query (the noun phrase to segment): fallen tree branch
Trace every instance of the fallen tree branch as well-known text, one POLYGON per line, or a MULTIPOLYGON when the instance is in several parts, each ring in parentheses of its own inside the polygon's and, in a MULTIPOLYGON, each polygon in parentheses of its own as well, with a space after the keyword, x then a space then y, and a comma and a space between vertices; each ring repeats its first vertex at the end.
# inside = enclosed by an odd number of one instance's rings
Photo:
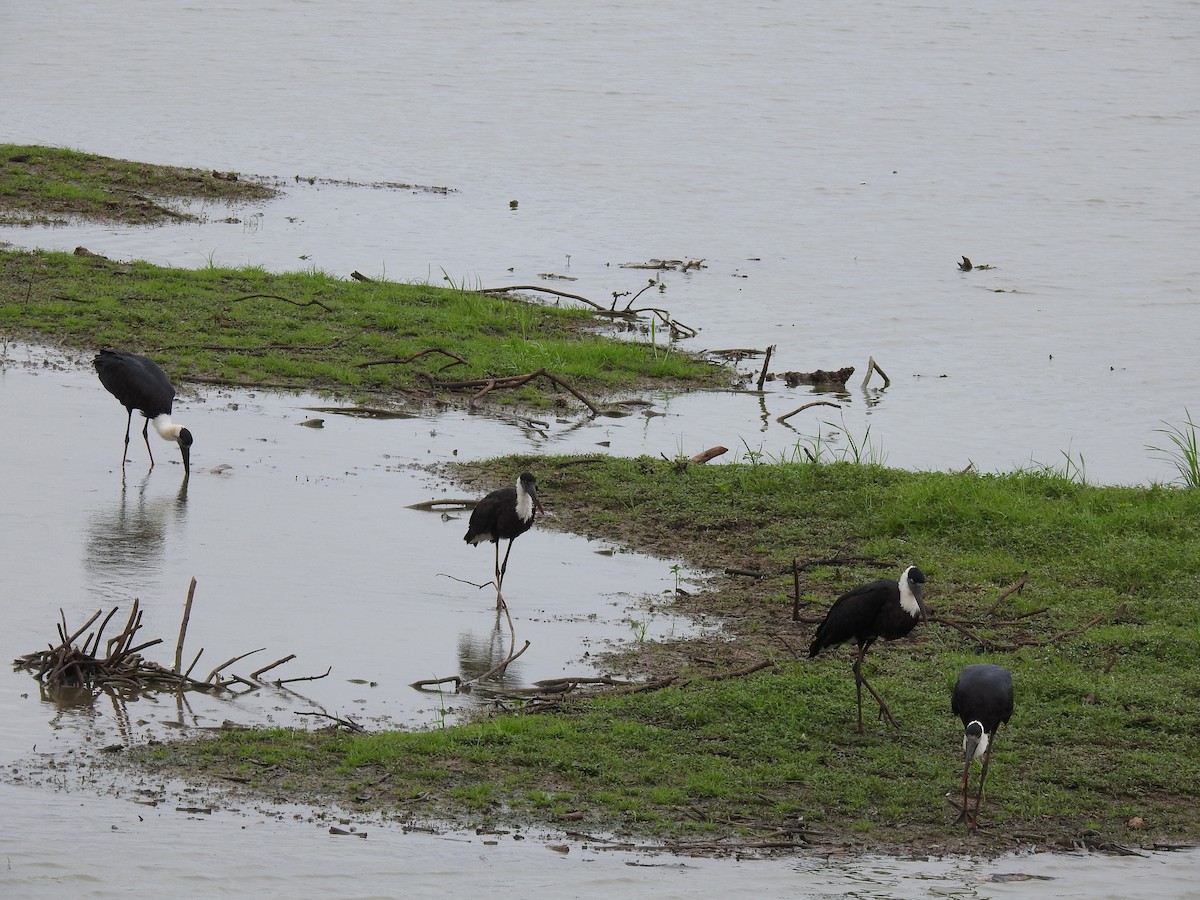
MULTIPOLYGON (((483 674, 473 680, 474 683, 483 682, 496 675, 501 674, 510 664, 527 650, 530 645, 530 641, 526 640, 522 648, 516 652, 512 653, 500 663, 493 667, 483 674)), ((511 629, 511 620, 510 622, 510 631, 511 629)))
POLYGON ((817 406, 829 406, 840 409, 842 408, 839 404, 828 401, 814 401, 805 404, 781 416, 777 417, 777 422, 784 423, 793 416, 809 408, 817 406))
POLYGON ((883 379, 885 388, 891 384, 890 379, 877 363, 872 355, 869 359, 865 378, 862 383, 862 387, 866 387, 874 371, 878 373, 883 379))
POLYGON ((344 719, 327 713, 314 711, 312 712, 300 712, 296 715, 305 716, 321 717, 331 719, 336 726, 343 727, 354 733, 361 734, 366 734, 367 732, 363 726, 351 719, 347 718, 344 719))
POLYGON ((236 298, 229 302, 234 303, 252 299, 271 299, 278 300, 299 307, 318 306, 329 312, 334 312, 331 308, 318 300, 312 299, 306 302, 300 302, 282 296, 271 294, 251 294, 236 298))
POLYGON ((1028 580, 1029 573, 1026 569, 1021 575, 1019 579, 1002 592, 995 602, 984 612, 984 616, 993 615, 1002 602, 1013 594, 1022 592, 1028 580))
MULTIPOLYGON (((138 642, 137 637, 142 626, 143 616, 139 601, 135 598, 125 626, 120 633, 104 643, 102 634, 119 609, 114 608, 105 616, 99 629, 85 639, 81 648, 73 643, 102 613, 98 611, 88 619, 83 629, 73 631, 67 626, 65 613, 60 609, 60 620, 55 626, 60 638, 60 644, 17 658, 13 665, 30 671, 38 681, 49 686, 97 688, 104 690, 115 688, 144 691, 161 690, 196 690, 208 692, 228 690, 228 683, 237 682, 256 690, 262 686, 236 675, 213 683, 213 679, 225 668, 250 654, 241 654, 217 667, 205 682, 194 679, 191 674, 204 652, 203 647, 196 654, 186 671, 182 671, 183 651, 197 583, 194 577, 190 583, 175 649, 173 664, 170 668, 142 658, 141 652, 164 641, 161 637, 138 642), (99 656, 101 645, 106 655, 99 656)), ((293 654, 259 670, 254 677, 293 658, 293 654)))
POLYGON ((312 676, 304 676, 285 679, 280 679, 270 682, 278 687, 286 684, 298 682, 320 680, 327 677, 331 673, 332 667, 330 666, 324 674, 312 676))
POLYGON ((449 390, 484 387, 490 390, 494 387, 513 388, 519 387, 537 378, 545 378, 565 389, 589 408, 593 416, 598 416, 601 412, 597 405, 558 375, 543 368, 524 375, 454 381, 435 381, 431 379, 431 384, 436 388, 449 390))
POLYGON ((772 355, 776 349, 776 345, 769 345, 766 349, 763 365, 757 381, 757 390, 762 391, 764 382, 767 377, 769 369, 769 365, 772 355))
POLYGON ((191 612, 197 582, 195 577, 192 577, 190 583, 186 599, 176 647, 174 669, 177 674, 181 671, 183 650, 187 628, 191 612))
POLYGON ((457 354, 440 348, 432 347, 417 352, 405 357, 396 357, 378 360, 367 361, 355 364, 354 368, 365 368, 382 365, 405 364, 430 354, 441 354, 450 358, 453 362, 442 367, 439 372, 456 365, 469 365, 469 361, 457 354))

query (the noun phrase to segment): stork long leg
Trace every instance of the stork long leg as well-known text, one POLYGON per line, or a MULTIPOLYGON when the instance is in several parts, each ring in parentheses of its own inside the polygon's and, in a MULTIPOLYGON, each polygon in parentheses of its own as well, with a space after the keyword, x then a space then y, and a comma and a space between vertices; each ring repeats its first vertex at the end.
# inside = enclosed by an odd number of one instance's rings
POLYGON ((971 821, 969 799, 969 775, 970 759, 966 759, 962 781, 964 799, 961 808, 960 813, 954 824, 962 824, 964 821, 968 823, 968 830, 972 828, 971 821))
MULTIPOLYGON (((503 562, 500 568, 501 581, 505 573, 508 559, 513 543, 514 539, 510 538, 503 562)), ((498 545, 497 547, 497 553, 498 551, 498 545)))
POLYGON ((858 697, 858 732, 863 734, 861 706, 861 690, 864 685, 879 705, 879 714, 881 718, 885 718, 892 725, 898 728, 899 724, 891 713, 886 703, 882 697, 869 683, 862 673, 861 668, 864 656, 870 645, 869 641, 860 648, 854 667, 858 697))
POLYGON ((122 471, 127 460, 128 444, 130 439, 129 434, 131 428, 132 408, 127 408, 127 426, 124 439, 124 444, 122 462, 121 460, 122 471))
POLYGON ((147 418, 142 432, 149 456, 150 460, 150 467, 154 468, 154 460, 148 436, 148 430, 150 422, 149 418, 147 418))
POLYGON ((509 539, 508 546, 504 557, 503 562, 499 562, 499 549, 498 540, 496 543, 497 569, 496 573, 497 583, 497 609, 506 608, 506 604, 501 595, 501 588, 507 565, 508 558, 513 544, 513 539, 509 539))
POLYGON ((503 575, 500 564, 499 549, 498 540, 494 542, 495 552, 495 569, 494 576, 497 594, 497 598, 496 609, 499 610, 507 608, 502 596, 502 581, 503 575))
POLYGON ((969 818, 969 830, 973 830, 978 828, 978 819, 981 806, 984 789, 984 784, 988 770, 991 754, 999 727, 998 725, 996 731, 991 736, 987 748, 984 754, 978 790, 976 799, 975 810, 973 818, 969 818))

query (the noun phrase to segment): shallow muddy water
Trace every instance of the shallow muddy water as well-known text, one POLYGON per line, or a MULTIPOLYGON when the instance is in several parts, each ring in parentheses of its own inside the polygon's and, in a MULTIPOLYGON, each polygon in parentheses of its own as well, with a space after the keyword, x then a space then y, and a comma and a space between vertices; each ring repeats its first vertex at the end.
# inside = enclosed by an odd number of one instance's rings
MULTIPOLYGON (((199 579, 187 644, 213 662, 262 646, 240 672, 296 652, 281 674, 330 677, 232 701, 146 699, 132 706, 55 706, 18 673, 0 691, 0 762, 177 732, 179 725, 297 720, 306 709, 417 726, 437 723, 455 703, 409 690, 409 681, 482 669, 507 647, 486 594, 445 576, 487 580, 491 551, 462 545, 465 522, 405 508, 445 489, 413 464, 513 451, 691 454, 720 443, 737 455, 785 456, 819 436, 838 451, 866 438, 892 465, 923 469, 1080 464, 1093 482, 1169 481, 1176 471, 1145 448, 1194 401, 1197 383, 1187 367, 1200 326, 1194 247, 1200 246, 1200 109, 1194 101, 1200 31, 1194 2, 945 4, 623 3, 326 4, 293 0, 187 5, 121 0, 110 4, 0 4, 0 113, 5 141, 62 145, 120 157, 277 176, 290 181, 286 197, 254 210, 205 210, 209 224, 163 228, 0 229, 0 240, 186 266, 249 264, 477 285, 544 284, 601 300, 645 285, 648 272, 621 266, 654 258, 704 258, 706 269, 665 273, 654 301, 700 332, 692 348, 777 347, 775 371, 860 367, 848 390, 834 396, 768 383, 768 393, 654 397, 653 414, 536 429, 454 414, 378 422, 328 415, 321 431, 296 426, 317 399, 187 389, 178 417, 198 435, 187 494, 169 444, 149 478, 137 436, 123 488, 117 468, 122 411, 85 368, 40 368, 46 353, 11 347, 0 377, 1 651, 12 657, 51 641, 60 605, 71 623, 137 595, 167 661, 190 577, 199 579), (450 193, 295 183, 293 175, 449 186, 450 193), (893 379, 887 391, 857 386, 871 355, 893 379), (777 417, 813 399, 835 399, 843 409, 816 408, 780 426, 777 417), (959 272, 961 254, 996 268, 959 272)), ((302 810, 189 815, 98 794, 102 787, 66 774, 46 787, 0 782, 0 886, 6 894, 112 896, 133 882, 182 896, 463 894, 684 896, 1047 897, 1190 896, 1194 853, 1125 860, 1068 855, 981 862, 880 860, 688 861, 586 850, 553 853, 539 835, 487 845, 475 835, 408 835, 372 824, 369 840, 331 837, 302 810), (987 882, 1004 872, 1044 874, 1054 881, 987 882)), ((645 609, 640 598, 672 588, 671 561, 599 553, 603 545, 538 529, 516 543, 506 585, 520 639, 532 644, 508 674, 515 684, 584 669, 583 655, 606 641, 694 627, 645 609)))
MULTIPOLYGON (((228 721, 305 726, 312 711, 353 718, 370 725, 434 726, 471 698, 418 693, 407 684, 423 677, 478 674, 508 653, 509 636, 497 628, 492 596, 442 574, 482 581, 490 574, 491 552, 463 545, 464 521, 406 508, 418 500, 461 495, 414 465, 474 454, 500 438, 511 448, 535 450, 545 442, 539 433, 481 417, 445 414, 426 419, 371 420, 326 414, 324 429, 299 427, 323 398, 214 390, 186 391, 175 415, 195 433, 192 477, 184 493, 174 447, 156 439, 156 468, 148 473, 139 436, 132 441, 124 488, 118 468, 123 412, 79 359, 36 348, 11 346, 0 374, 0 479, 6 497, 0 527, 5 589, 0 595, 0 653, 8 660, 50 642, 60 606, 74 625, 95 610, 142 599, 148 636, 167 639, 145 655, 169 665, 189 577, 199 579, 185 656, 204 646, 203 673, 237 653, 267 647, 232 671, 243 672, 295 651, 283 675, 332 674, 325 679, 228 699, 160 694, 134 702, 43 697, 27 673, 9 673, 0 692, 0 806, 1 886, 19 896, 118 896, 130 883, 160 886, 178 896, 260 895, 396 896, 458 895, 485 889, 496 896, 595 896, 616 890, 631 897, 722 896, 751 889, 764 896, 956 897, 1103 896, 1104 876, 1078 885, 1079 871, 1153 875, 1161 897, 1182 896, 1188 854, 1155 854, 1133 861, 1035 855, 991 861, 811 858, 747 861, 695 859, 600 849, 585 840, 537 830, 498 835, 406 833, 401 825, 344 814, 344 827, 368 832, 365 840, 328 833, 343 818, 334 810, 273 804, 95 770, 86 759, 100 747, 162 738, 228 721), (992 876, 1012 872, 1055 879, 994 884, 992 876)), ((685 633, 697 627, 646 606, 675 583, 670 561, 617 552, 605 545, 536 528, 516 543, 505 587, 519 638, 532 643, 505 678, 510 687, 561 674, 592 674, 584 655, 614 641, 685 633)), ((601 433, 637 441, 642 422, 561 425, 566 449, 578 449, 601 433)), ((543 485, 543 498, 553 514, 553 486, 543 485)), ((684 583, 694 588, 700 577, 684 572, 684 583)))

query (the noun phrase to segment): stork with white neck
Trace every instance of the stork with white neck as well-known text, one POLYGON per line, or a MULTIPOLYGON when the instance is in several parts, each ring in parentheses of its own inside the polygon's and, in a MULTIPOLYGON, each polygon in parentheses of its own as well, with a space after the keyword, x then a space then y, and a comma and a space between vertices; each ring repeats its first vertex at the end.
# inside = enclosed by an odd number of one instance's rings
POLYGON ((917 566, 909 566, 898 580, 877 579, 852 589, 837 599, 818 628, 810 647, 810 658, 816 657, 822 649, 839 645, 852 639, 858 644, 858 653, 853 668, 856 682, 858 711, 857 730, 862 734, 862 689, 864 685, 878 703, 880 716, 898 728, 898 724, 880 694, 868 683, 861 670, 864 656, 873 642, 880 638, 890 641, 909 635, 918 622, 928 619, 922 597, 926 577, 917 566))
POLYGON ((504 488, 491 492, 478 503, 472 512, 464 540, 473 546, 486 541, 494 543, 496 553, 495 582, 497 593, 497 609, 505 608, 502 592, 502 584, 513 541, 532 527, 537 512, 545 513, 538 495, 535 477, 530 472, 520 474, 515 486, 504 488), (502 564, 499 557, 499 543, 500 539, 508 539, 508 546, 502 564))
POLYGON ((180 447, 186 480, 190 474, 190 448, 194 440, 188 429, 171 421, 172 406, 175 395, 175 389, 161 368, 147 357, 121 350, 103 349, 98 353, 93 362, 102 385, 126 407, 128 413, 122 460, 122 472, 127 458, 130 428, 133 411, 137 408, 146 419, 142 432, 153 469, 154 460, 148 436, 148 429, 152 423, 159 437, 176 443, 180 447))
POLYGON ((965 729, 963 742, 964 758, 964 769, 962 778, 963 804, 957 823, 967 822, 968 831, 978 829, 978 816, 995 736, 1001 724, 1007 724, 1014 710, 1014 694, 1012 674, 1009 670, 995 664, 976 664, 964 668, 960 673, 952 694, 952 712, 960 717, 965 729), (974 812, 970 811, 968 787, 970 763, 976 758, 983 758, 974 812))

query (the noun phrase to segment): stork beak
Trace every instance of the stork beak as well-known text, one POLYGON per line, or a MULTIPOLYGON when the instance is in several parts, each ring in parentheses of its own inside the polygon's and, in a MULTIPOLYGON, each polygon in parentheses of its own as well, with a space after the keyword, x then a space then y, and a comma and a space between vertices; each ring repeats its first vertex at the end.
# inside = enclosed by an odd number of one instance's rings
POLYGON ((190 476, 190 448, 193 442, 193 437, 188 429, 184 428, 180 430, 177 440, 180 449, 185 472, 185 480, 190 476))
POLYGON ((913 586, 913 591, 919 610, 919 618, 922 623, 928 623, 928 615, 927 608, 923 599, 923 589, 922 585, 918 584, 913 586))
POLYGON ((964 741, 964 781, 967 777, 971 760, 974 758, 980 739, 971 734, 966 734, 964 741))
POLYGON ((538 512, 544 516, 545 515, 545 511, 541 503, 536 489, 530 492, 532 500, 538 512))

